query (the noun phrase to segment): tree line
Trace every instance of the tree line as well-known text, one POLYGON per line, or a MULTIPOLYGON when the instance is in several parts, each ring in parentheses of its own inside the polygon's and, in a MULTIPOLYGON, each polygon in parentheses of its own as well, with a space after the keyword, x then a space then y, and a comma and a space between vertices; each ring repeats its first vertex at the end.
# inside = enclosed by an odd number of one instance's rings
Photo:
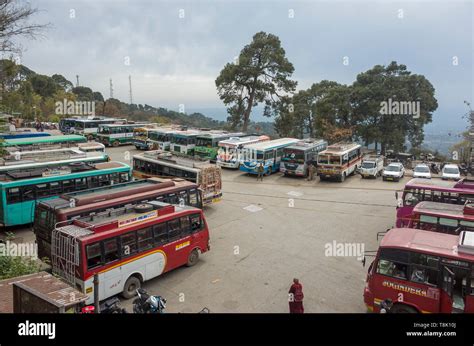
POLYGON ((276 132, 281 136, 304 137, 320 137, 332 142, 343 140, 361 140, 367 145, 375 143, 384 153, 386 149, 403 150, 407 139, 413 147, 419 147, 424 139, 423 126, 432 121, 432 114, 438 107, 434 87, 426 77, 410 72, 406 66, 393 61, 386 65, 377 65, 367 71, 359 73, 351 85, 342 84, 335 81, 324 80, 313 84, 308 89, 296 90, 297 82, 291 79, 294 69, 293 65, 288 59, 278 37, 264 32, 254 34, 252 41, 242 49, 236 61, 226 64, 215 81, 218 94, 228 110, 228 121, 232 128, 246 131, 253 108, 260 104, 264 105, 263 115, 273 118, 276 132))

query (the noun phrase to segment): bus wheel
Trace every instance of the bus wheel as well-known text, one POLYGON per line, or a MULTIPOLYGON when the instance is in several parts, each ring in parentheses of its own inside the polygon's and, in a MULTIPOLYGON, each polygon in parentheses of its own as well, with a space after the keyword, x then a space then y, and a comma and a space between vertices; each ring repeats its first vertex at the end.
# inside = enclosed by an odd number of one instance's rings
POLYGON ((269 167, 268 170, 267 176, 270 176, 272 173, 272 167, 269 167))
POLYGON ((119 141, 115 141, 112 143, 113 147, 118 147, 119 145, 119 141))
POLYGON ((199 251, 196 249, 195 249, 189 254, 188 259, 188 261, 186 265, 189 267, 193 266, 198 262, 199 258, 199 251))
POLYGON ((414 308, 410 306, 403 304, 396 304, 390 309, 390 313, 417 313, 417 310, 414 308))
POLYGON ((134 276, 130 276, 132 277, 129 277, 124 286, 123 293, 122 291, 122 296, 127 299, 133 298, 136 294, 136 290, 141 287, 141 283, 139 279, 134 276))
POLYGON ((343 182, 345 181, 346 175, 347 174, 343 173, 340 178, 340 181, 343 182))

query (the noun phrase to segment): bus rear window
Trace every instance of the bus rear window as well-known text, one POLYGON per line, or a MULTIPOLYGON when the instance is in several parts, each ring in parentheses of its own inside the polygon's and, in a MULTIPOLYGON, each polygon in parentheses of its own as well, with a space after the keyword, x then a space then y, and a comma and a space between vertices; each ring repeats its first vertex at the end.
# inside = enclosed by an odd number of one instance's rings
POLYGON ((90 269, 99 266, 101 263, 101 252, 100 243, 94 243, 96 244, 88 245, 86 246, 87 264, 88 269, 90 269))

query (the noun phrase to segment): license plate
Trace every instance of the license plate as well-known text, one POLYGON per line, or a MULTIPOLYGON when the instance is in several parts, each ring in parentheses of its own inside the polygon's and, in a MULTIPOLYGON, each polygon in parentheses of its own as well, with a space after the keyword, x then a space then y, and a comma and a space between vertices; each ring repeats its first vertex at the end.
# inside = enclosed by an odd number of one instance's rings
POLYGON ((212 203, 216 203, 222 200, 220 199, 222 198, 213 198, 212 201, 212 203))
POLYGON ((387 177, 386 180, 393 180, 393 178, 391 177, 387 177))
POLYGON ((363 174, 364 177, 368 177, 370 175, 367 174, 363 174))

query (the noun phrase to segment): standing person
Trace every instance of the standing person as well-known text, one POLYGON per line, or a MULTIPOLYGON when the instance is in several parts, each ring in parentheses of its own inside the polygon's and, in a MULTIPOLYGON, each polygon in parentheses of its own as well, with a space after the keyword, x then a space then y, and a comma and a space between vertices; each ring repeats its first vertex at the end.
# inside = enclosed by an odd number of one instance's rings
POLYGON ((297 278, 293 278, 293 283, 290 288, 289 293, 289 307, 290 313, 304 313, 303 300, 304 296, 302 286, 297 278))
POLYGON ((314 175, 316 170, 316 168, 313 162, 312 161, 309 163, 308 172, 308 179, 306 180, 311 181, 314 179, 314 175))
POLYGON ((257 182, 260 178, 261 181, 263 181, 263 177, 264 171, 263 163, 259 163, 261 164, 258 166, 257 173, 258 171, 257 182))

